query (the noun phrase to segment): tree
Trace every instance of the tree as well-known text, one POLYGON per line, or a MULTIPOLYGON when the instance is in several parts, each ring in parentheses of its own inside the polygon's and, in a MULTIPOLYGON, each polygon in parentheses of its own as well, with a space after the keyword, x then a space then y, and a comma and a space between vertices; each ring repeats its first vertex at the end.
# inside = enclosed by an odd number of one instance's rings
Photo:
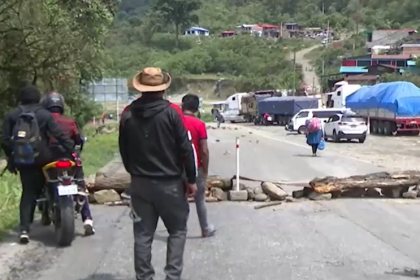
POLYGON ((199 23, 199 18, 195 13, 201 6, 201 2, 196 0, 157 0, 154 9, 159 12, 167 24, 172 24, 175 28, 175 34, 176 38, 175 43, 175 47, 179 47, 179 42, 180 28, 189 26, 194 23, 199 23))
POLYGON ((100 78, 102 74, 104 57, 103 50, 103 41, 113 19, 113 15, 117 2, 112 0, 5 0, 0 3, 0 84, 3 89, 0 92, 2 103, 0 107, 1 116, 10 106, 14 106, 16 102, 14 94, 21 85, 21 81, 29 81, 36 85, 42 90, 60 90, 65 96, 73 112, 87 109, 84 105, 91 101, 85 98, 79 98, 74 95, 82 96, 79 84, 80 79, 91 80, 100 78))

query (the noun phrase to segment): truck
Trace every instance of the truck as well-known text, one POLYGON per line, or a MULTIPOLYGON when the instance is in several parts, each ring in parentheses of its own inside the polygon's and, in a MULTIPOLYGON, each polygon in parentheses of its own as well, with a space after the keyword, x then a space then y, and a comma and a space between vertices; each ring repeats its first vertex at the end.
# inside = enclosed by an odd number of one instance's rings
POLYGON ((244 120, 243 115, 240 114, 242 103, 242 97, 248 94, 249 93, 235 93, 227 98, 225 102, 225 110, 221 113, 225 121, 228 122, 234 123, 239 122, 243 122, 244 120))
POLYGON ((369 132, 372 134, 383 135, 395 135, 400 134, 419 135, 420 131, 420 88, 409 82, 396 81, 398 82, 381 83, 367 87, 363 87, 347 97, 345 103, 346 107, 361 116, 367 118, 369 132))
POLYGON ((348 84, 347 82, 343 81, 339 82, 334 85, 335 90, 333 92, 327 93, 327 100, 326 104, 327 104, 326 108, 345 108, 345 103, 346 97, 350 95, 356 91, 361 88, 361 85, 355 84, 348 84))
POLYGON ((241 108, 240 113, 243 117, 246 122, 254 122, 256 118, 257 114, 257 106, 258 102, 265 99, 266 98, 274 96, 277 92, 274 90, 262 90, 258 91, 255 91, 243 96, 241 102, 241 108))
POLYGON ((259 102, 257 106, 258 114, 255 124, 263 124, 267 125, 276 124, 284 126, 288 123, 289 119, 296 115, 300 111, 304 109, 311 109, 318 108, 318 98, 296 96, 284 97, 270 97, 263 100, 259 102), (265 113, 270 116, 266 119, 264 117, 265 113))

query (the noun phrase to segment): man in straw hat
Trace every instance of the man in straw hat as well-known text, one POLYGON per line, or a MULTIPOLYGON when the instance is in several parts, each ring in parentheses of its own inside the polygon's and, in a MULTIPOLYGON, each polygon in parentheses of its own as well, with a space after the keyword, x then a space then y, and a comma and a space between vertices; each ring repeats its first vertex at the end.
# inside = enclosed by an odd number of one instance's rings
POLYGON ((124 111, 121 117, 119 136, 119 147, 122 160, 127 172, 131 174, 131 183, 130 192, 135 244, 134 253, 136 280, 152 280, 155 273, 151 263, 151 248, 159 217, 163 220, 169 234, 167 245, 167 264, 165 268, 166 280, 180 280, 183 267, 183 256, 186 239, 189 210, 187 195, 194 196, 197 190, 196 181, 196 161, 193 148, 188 138, 188 134, 183 122, 182 112, 178 106, 163 99, 164 92, 171 85, 171 76, 160 68, 148 67, 139 72, 133 79, 133 88, 142 93, 141 97, 131 103, 124 111), (187 180, 182 180, 185 172, 187 180))

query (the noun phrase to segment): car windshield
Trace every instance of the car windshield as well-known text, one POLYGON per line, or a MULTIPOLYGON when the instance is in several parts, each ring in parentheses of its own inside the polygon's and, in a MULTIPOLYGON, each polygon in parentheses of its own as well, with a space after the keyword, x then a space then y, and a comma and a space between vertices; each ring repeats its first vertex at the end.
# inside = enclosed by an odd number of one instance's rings
POLYGON ((365 122, 365 120, 361 117, 342 117, 342 122, 365 122))

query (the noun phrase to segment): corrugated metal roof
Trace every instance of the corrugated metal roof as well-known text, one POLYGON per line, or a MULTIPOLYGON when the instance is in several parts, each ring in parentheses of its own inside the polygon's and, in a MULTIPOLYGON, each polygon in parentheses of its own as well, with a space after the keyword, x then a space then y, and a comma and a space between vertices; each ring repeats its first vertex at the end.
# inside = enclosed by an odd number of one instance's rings
POLYGON ((361 75, 352 75, 345 78, 346 81, 367 81, 376 80, 378 76, 379 75, 367 75, 363 74, 361 75))
POLYGON ((210 30, 201 27, 195 26, 191 27, 187 30, 196 31, 207 32, 210 30))
POLYGON ((404 54, 394 55, 380 55, 372 54, 372 59, 410 59, 411 57, 411 55, 404 54))
POLYGON ((368 70, 363 67, 349 66, 341 66, 339 70, 340 73, 367 73, 368 70))
POLYGON ((398 67, 393 65, 385 64, 378 64, 374 65, 371 65, 364 68, 364 69, 368 69, 378 67, 382 67, 396 69, 400 67, 398 67))

